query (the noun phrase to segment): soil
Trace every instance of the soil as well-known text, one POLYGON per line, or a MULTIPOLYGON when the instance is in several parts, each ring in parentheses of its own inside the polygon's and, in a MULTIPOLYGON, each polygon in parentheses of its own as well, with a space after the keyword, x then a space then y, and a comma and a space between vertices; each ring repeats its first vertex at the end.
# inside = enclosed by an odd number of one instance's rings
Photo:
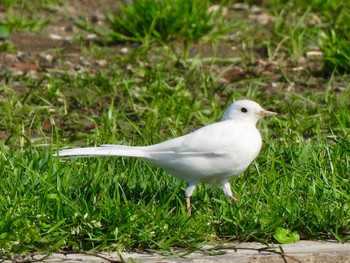
MULTIPOLYGON (((105 18, 104 13, 107 8, 117 10, 116 1, 108 0, 99 1, 89 0, 67 0, 63 6, 55 6, 47 10, 41 10, 37 17, 41 18, 49 18, 49 24, 42 30, 36 33, 24 31, 18 32, 12 32, 8 42, 15 46, 17 52, 3 52, 0 61, 0 65, 1 69, 10 71, 14 75, 30 74, 33 77, 38 77, 51 69, 60 70, 58 69, 78 71, 83 68, 88 72, 93 72, 102 66, 107 66, 106 62, 97 60, 82 54, 82 49, 79 42, 83 38, 83 43, 87 44, 91 41, 97 41, 97 36, 89 34, 78 28, 75 24, 77 20, 82 18, 90 20, 92 24, 105 23, 105 18), (76 36, 80 37, 75 41, 76 36)), ((5 15, 5 10, 2 8, 2 15, 5 15)))
MULTIPOLYGON (((23 32, 13 32, 9 40, 16 48, 17 52, 3 52, 0 59, 0 77, 5 70, 15 76, 20 75, 28 75, 33 78, 37 78, 46 73, 55 74, 61 71, 79 72, 84 71, 93 75, 98 69, 110 67, 108 60, 95 58, 86 54, 84 47, 88 46, 91 41, 99 41, 97 36, 83 31, 76 26, 77 20, 83 18, 97 26, 106 23, 105 15, 107 11, 118 10, 118 1, 108 0, 66 0, 63 5, 40 11, 39 17, 50 18, 49 24, 39 33, 23 32)), ((256 61, 242 66, 239 62, 235 63, 227 71, 227 63, 225 66, 226 72, 219 81, 223 83, 239 81, 243 79, 258 78, 268 79, 271 93, 277 89, 303 89, 312 87, 317 90, 323 90, 325 81, 323 76, 318 73, 322 66, 318 59, 310 59, 304 56, 293 62, 286 60, 275 61, 267 57, 266 50, 256 50, 254 54, 256 61), (290 72, 294 78, 292 86, 285 81, 284 72, 290 72)), ((213 55, 224 58, 235 58, 239 53, 229 44, 221 42, 214 49, 212 44, 206 43, 196 43, 191 46, 190 56, 194 57, 199 54, 203 57, 209 57, 213 55)), ((265 12, 255 11, 249 6, 242 6, 237 4, 229 9, 228 15, 236 15, 243 9, 251 9, 249 17, 258 23, 273 23, 273 19, 265 12)), ((115 46, 112 52, 117 52, 121 53, 130 48, 134 48, 135 44, 121 44, 115 46)), ((217 73, 222 71, 220 63, 209 68, 217 73)), ((1 8, 0 13, 5 14, 5 10, 1 8)), ((313 51, 318 56, 319 53, 313 51)))

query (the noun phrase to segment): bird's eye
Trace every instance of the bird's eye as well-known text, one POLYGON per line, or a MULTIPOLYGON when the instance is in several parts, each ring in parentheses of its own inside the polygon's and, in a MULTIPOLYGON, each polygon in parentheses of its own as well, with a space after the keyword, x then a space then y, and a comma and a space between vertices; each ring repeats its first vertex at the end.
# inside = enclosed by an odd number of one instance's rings
POLYGON ((248 112, 247 108, 243 107, 241 108, 241 112, 246 113, 248 112))

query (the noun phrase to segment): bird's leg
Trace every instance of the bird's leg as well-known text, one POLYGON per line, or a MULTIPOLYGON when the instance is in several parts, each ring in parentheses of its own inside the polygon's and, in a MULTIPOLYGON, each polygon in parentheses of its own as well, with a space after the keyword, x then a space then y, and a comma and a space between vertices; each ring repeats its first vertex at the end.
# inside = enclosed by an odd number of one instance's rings
POLYGON ((186 206, 188 215, 191 216, 191 197, 196 187, 197 183, 193 182, 190 182, 188 186, 185 191, 186 201, 186 206))
POLYGON ((188 215, 191 216, 191 197, 186 197, 186 206, 188 215))
POLYGON ((229 197, 233 202, 238 202, 239 200, 235 197, 233 195, 230 184, 229 182, 225 182, 225 183, 221 185, 221 187, 225 195, 229 197))

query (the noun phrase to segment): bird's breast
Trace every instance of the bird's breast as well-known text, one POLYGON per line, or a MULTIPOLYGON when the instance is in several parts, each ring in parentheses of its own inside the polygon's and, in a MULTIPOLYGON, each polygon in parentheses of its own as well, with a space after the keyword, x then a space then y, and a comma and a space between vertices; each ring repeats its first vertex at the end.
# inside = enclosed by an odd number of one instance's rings
POLYGON ((256 158, 259 153, 261 149, 262 143, 261 135, 257 129, 247 128, 242 128, 241 132, 237 132, 233 138, 227 140, 227 144, 225 147, 227 154, 232 161, 232 166, 245 167, 244 169, 256 158))

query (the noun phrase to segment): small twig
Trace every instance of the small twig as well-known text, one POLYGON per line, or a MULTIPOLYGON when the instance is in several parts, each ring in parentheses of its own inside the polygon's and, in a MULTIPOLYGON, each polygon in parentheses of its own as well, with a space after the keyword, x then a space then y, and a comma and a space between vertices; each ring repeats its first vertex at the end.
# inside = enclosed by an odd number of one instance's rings
MULTIPOLYGON (((175 253, 171 252, 165 254, 163 253, 159 253, 159 255, 168 256, 172 256, 174 255, 179 257, 184 258, 188 255, 197 252, 208 255, 214 256, 219 255, 226 254, 226 252, 220 252, 217 250, 233 250, 236 252, 239 250, 246 250, 255 251, 259 253, 264 252, 280 255, 285 263, 288 263, 287 259, 293 260, 294 261, 298 263, 302 263, 302 261, 292 256, 285 254, 282 247, 280 246, 278 247, 280 251, 276 251, 275 248, 267 246, 266 247, 258 248, 241 247, 231 246, 225 246, 219 245, 208 249, 194 248, 184 249, 182 254, 180 250, 175 253)), ((150 252, 157 253, 155 249, 150 252)))
POLYGON ((5 262, 6 260, 10 261, 14 263, 19 263, 36 262, 43 262, 49 255, 50 254, 45 255, 38 259, 35 258, 36 255, 39 255, 35 253, 31 253, 27 255, 21 254, 14 255, 12 258, 6 257, 8 258, 1 257, 0 259, 0 263, 5 262))
MULTIPOLYGON (((10 261, 13 263, 26 263, 39 262, 43 262, 48 258, 50 254, 48 254, 37 259, 37 258, 34 257, 40 255, 39 253, 32 253, 27 255, 21 254, 14 255, 12 258, 8 257, 1 257, 0 255, 0 263, 2 263, 6 261, 10 261)), ((73 254, 80 254, 100 258, 110 263, 124 263, 124 260, 114 260, 98 254, 80 251, 65 251, 61 252, 56 252, 62 254, 65 256, 73 254)))
POLYGON ((283 43, 289 39, 291 38, 287 36, 286 38, 285 36, 284 40, 283 38, 276 48, 273 54, 269 59, 268 61, 270 62, 273 61, 276 55, 279 51, 281 48, 283 43))
POLYGON ((287 262, 286 258, 288 258, 299 263, 302 263, 302 261, 292 256, 285 254, 282 247, 281 246, 277 247, 281 250, 280 251, 276 251, 274 248, 268 247, 257 248, 241 247, 230 247, 220 246, 216 246, 216 247, 209 249, 212 250, 224 249, 228 250, 230 249, 235 251, 240 250, 244 250, 257 251, 258 253, 265 252, 266 252, 279 255, 283 258, 284 262, 287 262))

